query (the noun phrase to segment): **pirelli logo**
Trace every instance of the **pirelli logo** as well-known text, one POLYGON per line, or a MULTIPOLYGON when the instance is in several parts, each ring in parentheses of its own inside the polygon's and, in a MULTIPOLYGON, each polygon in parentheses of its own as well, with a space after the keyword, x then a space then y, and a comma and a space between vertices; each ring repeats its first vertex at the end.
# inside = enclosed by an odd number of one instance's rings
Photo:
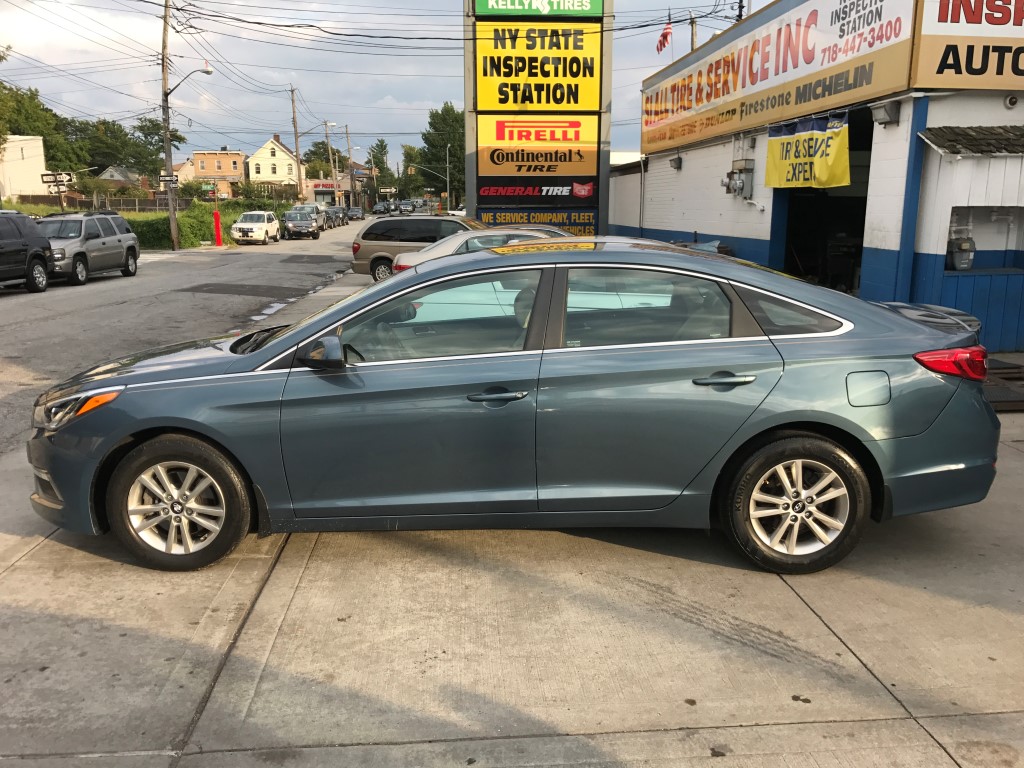
POLYGON ((549 121, 529 120, 498 120, 496 127, 496 141, 505 141, 510 143, 555 142, 565 143, 570 142, 577 143, 581 141, 581 130, 582 124, 580 120, 549 121))
POLYGON ((556 115, 533 118, 504 115, 478 115, 478 175, 483 176, 596 176, 599 140, 599 118, 595 115, 565 116, 556 115))

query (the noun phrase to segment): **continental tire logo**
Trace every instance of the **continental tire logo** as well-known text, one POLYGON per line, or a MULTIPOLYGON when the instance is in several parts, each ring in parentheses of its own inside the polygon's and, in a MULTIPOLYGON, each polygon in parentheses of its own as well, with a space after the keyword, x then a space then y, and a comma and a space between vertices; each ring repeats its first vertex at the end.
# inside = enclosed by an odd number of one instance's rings
POLYGON ((541 164, 568 163, 583 163, 587 157, 579 149, 565 150, 535 151, 519 149, 515 150, 508 150, 496 148, 489 153, 489 160, 496 165, 541 164))

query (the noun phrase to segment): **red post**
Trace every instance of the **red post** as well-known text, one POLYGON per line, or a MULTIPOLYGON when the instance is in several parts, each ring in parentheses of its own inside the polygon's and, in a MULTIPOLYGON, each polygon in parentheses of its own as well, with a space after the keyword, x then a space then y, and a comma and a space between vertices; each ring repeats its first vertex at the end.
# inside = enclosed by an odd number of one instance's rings
POLYGON ((219 210, 215 210, 213 213, 214 231, 215 246, 223 246, 221 227, 221 218, 219 210))

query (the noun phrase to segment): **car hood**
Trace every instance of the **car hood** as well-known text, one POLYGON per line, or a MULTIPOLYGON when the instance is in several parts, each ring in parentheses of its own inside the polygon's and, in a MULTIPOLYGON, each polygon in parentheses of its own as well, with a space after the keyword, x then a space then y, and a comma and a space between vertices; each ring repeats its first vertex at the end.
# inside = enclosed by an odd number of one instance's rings
POLYGON ((143 351, 102 363, 75 375, 48 391, 44 396, 67 394, 86 388, 139 384, 166 380, 216 375, 226 372, 230 365, 238 360, 238 356, 231 353, 229 346, 240 337, 233 335, 180 343, 143 351))
POLYGON ((58 248, 65 247, 70 244, 80 242, 80 238, 49 238, 51 248, 58 248))

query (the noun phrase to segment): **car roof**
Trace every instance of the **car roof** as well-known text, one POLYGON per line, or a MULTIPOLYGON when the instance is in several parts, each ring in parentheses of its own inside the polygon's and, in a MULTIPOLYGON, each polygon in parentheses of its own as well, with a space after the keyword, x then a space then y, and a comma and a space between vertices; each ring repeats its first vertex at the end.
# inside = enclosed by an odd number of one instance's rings
POLYGON ((273 213, 272 211, 258 210, 255 210, 251 211, 246 211, 239 215, 253 214, 251 213, 260 214, 264 214, 273 213))

